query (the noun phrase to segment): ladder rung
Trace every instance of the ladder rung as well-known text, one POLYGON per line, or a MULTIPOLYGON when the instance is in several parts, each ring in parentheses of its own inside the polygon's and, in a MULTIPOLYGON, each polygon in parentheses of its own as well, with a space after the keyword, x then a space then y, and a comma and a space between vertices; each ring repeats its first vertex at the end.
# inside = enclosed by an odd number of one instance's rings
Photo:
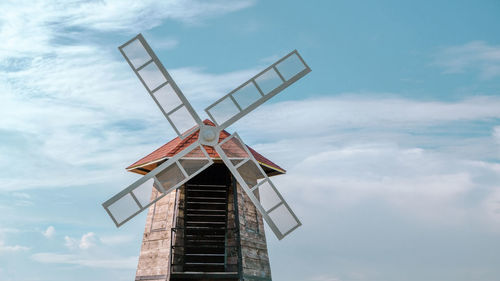
POLYGON ((195 204, 199 205, 200 204, 215 205, 225 205, 228 203, 222 202, 196 202, 188 201, 185 203, 190 204, 195 204))
POLYGON ((199 209, 187 207, 186 206, 185 210, 198 211, 213 211, 224 212, 227 210, 223 209, 225 210, 220 210, 214 209, 216 210, 210 209, 205 209, 201 208, 199 209))
POLYGON ((225 254, 184 254, 187 256, 225 256, 225 254))
POLYGON ((223 187, 227 188, 227 185, 223 185, 207 184, 186 184, 187 187, 195 186, 204 187, 223 187))
POLYGON ((224 263, 199 263, 187 262, 184 264, 189 265, 224 265, 224 263))

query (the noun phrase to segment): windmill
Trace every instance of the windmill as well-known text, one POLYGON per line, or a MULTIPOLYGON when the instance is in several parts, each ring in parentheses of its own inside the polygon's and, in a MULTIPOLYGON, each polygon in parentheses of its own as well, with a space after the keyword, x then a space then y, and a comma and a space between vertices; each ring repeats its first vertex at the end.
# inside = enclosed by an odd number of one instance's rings
POLYGON ((160 165, 149 171, 141 178, 102 204, 117 227, 119 227, 173 191, 187 183, 212 165, 214 161, 209 155, 207 148, 215 150, 224 164, 276 236, 280 240, 299 227, 301 223, 256 159, 254 152, 247 147, 237 133, 229 135, 223 130, 310 72, 310 69, 296 50, 283 57, 206 108, 205 112, 213 122, 207 121, 203 122, 141 34, 120 46, 119 50, 177 134, 180 140, 186 140, 196 135, 197 138, 160 165), (157 196, 151 196, 153 191, 157 196), (226 134, 222 139, 222 134, 226 134))

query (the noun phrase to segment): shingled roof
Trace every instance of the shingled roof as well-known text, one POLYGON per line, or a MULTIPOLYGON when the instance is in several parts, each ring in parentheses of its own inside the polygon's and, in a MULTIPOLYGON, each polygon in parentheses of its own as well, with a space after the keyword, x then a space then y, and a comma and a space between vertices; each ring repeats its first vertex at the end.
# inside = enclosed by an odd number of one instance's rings
MULTIPOLYGON (((194 133, 183 140, 182 141, 178 136, 170 141, 126 168, 129 171, 141 174, 145 174, 152 170, 165 161, 172 157, 197 140, 199 136, 199 130, 194 133)), ((287 173, 285 170, 250 147, 247 146, 250 151, 266 173, 270 176, 287 173)), ((214 161, 221 160, 221 159, 217 152, 211 146, 203 146, 209 155, 214 161)), ((219 142, 231 135, 226 131, 224 130, 220 133, 219 142)), ((204 120, 204 125, 215 126, 210 120, 204 120)))

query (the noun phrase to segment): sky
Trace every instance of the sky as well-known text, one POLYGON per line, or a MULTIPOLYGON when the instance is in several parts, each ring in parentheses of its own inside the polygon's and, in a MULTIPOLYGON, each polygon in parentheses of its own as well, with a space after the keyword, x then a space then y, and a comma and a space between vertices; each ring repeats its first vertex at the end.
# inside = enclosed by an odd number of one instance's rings
POLYGON ((272 179, 304 225, 280 242, 266 229, 273 281, 500 281, 500 83, 500 1, 321 1, 203 0, 135 1, 4 1, 0 2, 0 231, 0 281, 134 280, 145 220, 145 212, 117 230, 100 204, 139 178, 124 168, 176 136, 116 48, 141 32, 203 120, 204 108, 295 48, 313 70, 306 76, 227 129, 231 132, 237 131, 246 143, 287 170, 287 174, 272 179))

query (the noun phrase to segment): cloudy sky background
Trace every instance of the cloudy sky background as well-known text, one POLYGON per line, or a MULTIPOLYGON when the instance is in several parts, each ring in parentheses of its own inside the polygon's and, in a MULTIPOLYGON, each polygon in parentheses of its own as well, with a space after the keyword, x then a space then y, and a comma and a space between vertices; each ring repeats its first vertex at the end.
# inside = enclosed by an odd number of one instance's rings
POLYGON ((281 242, 269 232, 268 241, 273 277, 277 281, 374 281, 429 280, 499 281, 500 275, 500 43, 500 3, 493 1, 470 2, 460 1, 379 2, 325 1, 217 1, 0 1, 0 127, 0 281, 21 280, 133 280, 145 219, 144 213, 117 230, 99 204, 138 178, 123 168, 176 136, 116 48, 141 31, 199 114, 208 105, 293 49, 298 49, 313 72, 228 129, 237 132, 250 145, 289 171, 273 180, 305 225, 281 242))

